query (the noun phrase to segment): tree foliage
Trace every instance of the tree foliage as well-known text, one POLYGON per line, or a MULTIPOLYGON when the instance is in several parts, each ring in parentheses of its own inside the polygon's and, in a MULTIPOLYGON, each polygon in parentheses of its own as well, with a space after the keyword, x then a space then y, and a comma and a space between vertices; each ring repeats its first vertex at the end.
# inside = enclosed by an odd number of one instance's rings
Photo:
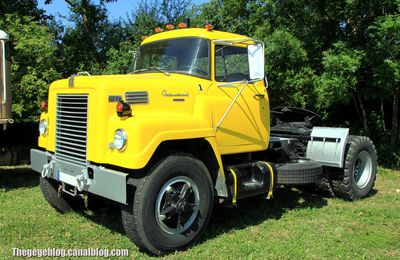
POLYGON ((271 101, 272 106, 293 106, 306 107, 310 99, 313 99, 313 82, 315 79, 313 70, 307 66, 308 58, 307 54, 300 40, 299 40, 291 33, 285 30, 277 30, 270 36, 265 38, 264 40, 266 47, 265 51, 266 61, 266 70, 270 83, 270 93, 273 98, 271 101))
MULTIPOLYGON (((23 120, 32 120, 37 111, 37 101, 46 94, 48 84, 57 77, 65 77, 82 70, 100 74, 126 73, 132 57, 132 52, 140 45, 141 37, 154 33, 154 28, 169 23, 177 24, 189 15, 193 25, 201 27, 208 23, 213 24, 215 29, 247 35, 265 41, 266 72, 268 76, 271 106, 298 106, 317 111, 323 114, 327 125, 340 125, 350 127, 353 133, 369 134, 380 146, 381 151, 388 150, 386 161, 392 163, 392 158, 399 158, 400 131, 399 122, 400 88, 400 1, 386 0, 313 0, 309 1, 289 0, 212 0, 200 5, 192 5, 189 0, 161 0, 141 1, 129 17, 116 21, 110 21, 105 4, 117 0, 65 0, 70 10, 69 24, 65 25, 50 17, 38 7, 36 0, 0 2, 0 11, 3 15, 0 19, 0 27, 11 34, 13 41, 13 91, 15 98, 14 111, 16 119, 23 120)), ((46 4, 52 4, 52 0, 46 0, 46 4)))
POLYGON ((12 60, 12 78, 13 108, 14 118, 18 121, 36 121, 39 113, 39 107, 40 101, 46 97, 49 83, 59 78, 61 74, 53 67, 57 61, 54 54, 57 49, 53 41, 53 37, 47 27, 41 25, 28 16, 20 17, 14 14, 7 14, 0 22, 0 28, 4 28, 11 36, 12 60))
POLYGON ((349 49, 342 41, 337 43, 333 44, 333 48, 323 52, 322 63, 324 70, 319 79, 316 89, 317 98, 319 107, 326 109, 330 107, 335 103, 348 103, 351 101, 351 97, 357 86, 358 80, 357 74, 360 68, 362 59, 364 55, 362 51, 349 49))

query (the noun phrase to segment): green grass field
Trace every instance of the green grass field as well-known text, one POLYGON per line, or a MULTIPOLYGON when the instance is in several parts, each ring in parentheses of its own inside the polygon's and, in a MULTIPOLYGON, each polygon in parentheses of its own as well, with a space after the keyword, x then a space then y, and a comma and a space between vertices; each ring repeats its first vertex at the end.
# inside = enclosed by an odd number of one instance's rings
MULTIPOLYGON (((345 258, 400 259, 400 172, 380 168, 373 195, 360 201, 348 202, 338 199, 325 197, 313 191, 300 191, 295 189, 283 188, 278 189, 273 200, 252 199, 240 202, 237 208, 224 208, 216 207, 205 236, 192 248, 184 252, 178 252, 167 257, 170 258, 256 258, 345 258)), ((88 211, 60 214, 48 205, 42 196, 38 183, 38 174, 30 170, 28 166, 0 168, 0 259, 12 257, 12 248, 129 248, 130 258, 150 258, 147 254, 138 251, 137 247, 124 235, 118 206, 112 204, 88 211)))

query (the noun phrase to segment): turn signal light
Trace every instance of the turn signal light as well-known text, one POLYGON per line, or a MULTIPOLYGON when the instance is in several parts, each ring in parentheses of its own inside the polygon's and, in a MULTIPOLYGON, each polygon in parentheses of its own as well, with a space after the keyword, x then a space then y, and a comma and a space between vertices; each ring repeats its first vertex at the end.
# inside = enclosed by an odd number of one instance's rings
POLYGON ((47 101, 43 100, 42 99, 40 109, 43 111, 47 111, 47 107, 48 107, 47 101))
POLYGON ((187 28, 187 24, 185 23, 179 23, 178 26, 181 30, 182 29, 187 28))
POLYGON ((175 27, 171 24, 167 24, 166 27, 167 30, 173 30, 174 28, 175 27))
POLYGON ((131 108, 129 104, 121 100, 117 103, 116 110, 117 114, 119 117, 130 116, 131 116, 132 112, 131 108))
POLYGON ((213 25, 209 24, 206 24, 204 28, 209 31, 212 31, 213 29, 213 25))

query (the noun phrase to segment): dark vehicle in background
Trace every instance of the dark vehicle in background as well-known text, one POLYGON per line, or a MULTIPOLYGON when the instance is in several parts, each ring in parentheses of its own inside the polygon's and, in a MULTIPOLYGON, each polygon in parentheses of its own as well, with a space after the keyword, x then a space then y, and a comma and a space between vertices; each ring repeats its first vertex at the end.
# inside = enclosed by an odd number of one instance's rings
POLYGON ((11 78, 11 64, 10 37, 6 32, 0 30, 0 109, 0 166, 8 165, 12 165, 24 163, 29 163, 29 148, 37 145, 37 138, 38 134, 37 127, 37 123, 18 123, 14 124, 12 117, 12 101, 11 78))

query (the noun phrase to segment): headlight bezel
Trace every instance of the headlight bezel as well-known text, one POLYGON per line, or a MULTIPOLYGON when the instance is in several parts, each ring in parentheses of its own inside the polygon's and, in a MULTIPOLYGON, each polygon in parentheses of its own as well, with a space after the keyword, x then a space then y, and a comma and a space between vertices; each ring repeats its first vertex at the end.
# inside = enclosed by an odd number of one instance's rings
POLYGON ((42 119, 41 121, 40 119, 39 126, 39 132, 41 136, 46 136, 46 135, 48 132, 48 123, 46 119, 42 119))
POLYGON ((127 143, 127 135, 126 131, 121 128, 118 128, 114 133, 114 138, 113 140, 114 148, 118 150, 122 150, 126 147, 127 143), (120 139, 116 140, 116 138, 117 137, 120 139))

